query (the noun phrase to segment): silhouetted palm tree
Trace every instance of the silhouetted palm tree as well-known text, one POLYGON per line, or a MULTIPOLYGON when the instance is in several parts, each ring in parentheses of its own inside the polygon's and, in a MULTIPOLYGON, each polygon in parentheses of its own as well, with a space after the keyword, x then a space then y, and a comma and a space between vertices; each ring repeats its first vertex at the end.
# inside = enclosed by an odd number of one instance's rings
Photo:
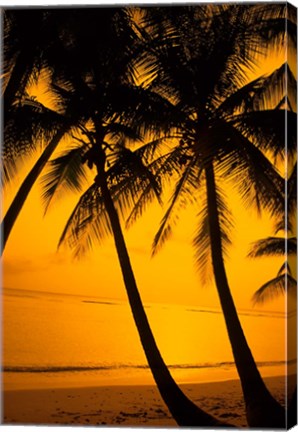
MULTIPOLYGON (((281 237, 271 237, 259 240, 253 244, 249 253, 248 257, 254 258, 268 256, 283 256, 285 260, 278 272, 276 277, 266 282, 253 294, 253 303, 262 303, 283 294, 288 294, 294 296, 294 316, 296 316, 297 286, 297 280, 292 274, 289 259, 291 255, 294 259, 294 266, 297 258, 297 237, 288 237, 294 230, 294 225, 296 221, 297 195, 297 162, 295 162, 288 180, 285 180, 285 205, 283 217, 276 224, 275 229, 276 233, 283 230, 287 236, 281 237)), ((288 395, 287 402, 287 414, 288 428, 297 424, 297 384, 292 395, 288 395)), ((296 338, 295 336, 297 327, 296 318, 293 323, 288 329, 288 336, 290 331, 294 332, 292 339, 296 347, 296 338)), ((292 164, 292 160, 287 160, 287 167, 292 164)), ((288 305, 291 304, 288 298, 288 305)))
MULTIPOLYGON (((248 256, 252 258, 268 256, 284 256, 285 260, 278 272, 276 277, 266 282, 253 294, 253 303, 263 303, 268 301, 281 295, 291 295, 295 298, 294 303, 296 306, 297 286, 297 280, 292 274, 288 257, 291 255, 297 258, 297 237, 292 237, 288 238, 282 237, 270 237, 258 241, 254 243, 248 256)), ((297 386, 296 386, 293 394, 288 396, 287 413, 288 427, 292 427, 296 425, 297 421, 297 386)), ((291 327, 288 331, 295 332, 297 325, 295 320, 296 325, 291 327)), ((296 310, 294 310, 295 316, 296 314, 296 310)))
MULTIPOLYGON (((80 257, 97 240, 101 241, 107 234, 112 234, 114 241, 129 302, 147 360, 160 393, 176 422, 182 426, 211 426, 224 424, 202 410, 187 398, 174 381, 158 349, 147 318, 137 287, 119 219, 119 213, 125 217, 127 210, 137 203, 139 213, 154 198, 160 199, 161 187, 157 177, 152 174, 143 161, 158 152, 159 140, 146 144, 133 151, 126 147, 127 140, 137 141, 141 139, 140 131, 144 128, 139 121, 135 126, 134 114, 137 110, 138 102, 133 112, 132 107, 133 101, 140 91, 136 89, 137 95, 130 91, 129 104, 127 114, 122 110, 118 115, 119 110, 111 111, 111 106, 121 105, 121 100, 114 98, 113 89, 107 89, 106 97, 100 101, 101 117, 96 108, 87 129, 82 129, 82 137, 75 140, 76 144, 51 162, 51 166, 43 178, 45 203, 47 207, 59 189, 77 186, 81 172, 80 163, 86 163, 90 169, 95 169, 96 176, 93 183, 81 197, 69 219, 60 240, 60 244, 66 242, 73 248, 76 256, 80 257)), ((120 89, 116 89, 117 96, 120 89)))
POLYGON ((23 157, 30 155, 45 141, 47 145, 23 181, 7 211, 1 223, 2 240, 1 245, 1 254, 2 254, 7 242, 12 229, 25 202, 31 190, 48 161, 62 139, 71 134, 73 129, 76 125, 68 120, 73 109, 75 109, 75 117, 79 120, 83 121, 86 117, 88 111, 81 111, 81 106, 76 103, 74 94, 64 115, 58 113, 50 110, 41 105, 34 102, 35 107, 32 111, 29 100, 25 100, 23 106, 17 107, 10 116, 11 120, 7 119, 4 127, 5 133, 4 160, 4 176, 9 179, 15 175, 18 165, 18 160, 23 157), (20 117, 25 124, 19 122, 20 117))
MULTIPOLYGON (((248 257, 253 258, 268 256, 284 256, 285 260, 278 272, 276 277, 262 285, 254 294, 253 299, 254 303, 262 303, 281 294, 287 293, 296 295, 297 287, 297 282, 293 275, 290 267, 289 258, 291 255, 295 257, 297 254, 297 237, 292 235, 295 233, 295 228, 297 205, 297 161, 291 157, 291 152, 286 158, 285 162, 287 178, 284 181, 284 210, 275 224, 275 236, 280 232, 284 232, 284 236, 277 236, 265 238, 253 243, 249 252, 248 257)), ((296 103, 294 91, 296 87, 295 82, 293 86, 289 86, 287 98, 284 103, 288 103, 290 109, 295 113, 296 109, 296 103), (291 96, 293 100, 291 104, 291 96)))
MULTIPOLYGON (((239 93, 235 92, 240 86, 241 80, 236 60, 243 63, 246 58, 249 64, 251 58, 245 44, 248 34, 247 30, 262 30, 262 39, 268 32, 274 36, 284 30, 284 21, 282 17, 283 5, 278 5, 276 14, 262 6, 245 9, 225 6, 213 8, 210 16, 210 6, 196 9, 197 26, 201 31, 199 35, 189 23, 191 8, 187 10, 188 16, 165 9, 171 18, 160 35, 159 46, 171 36, 172 47, 158 53, 158 58, 162 60, 156 68, 156 57, 147 54, 139 64, 147 69, 151 65, 149 85, 160 93, 168 93, 182 114, 177 125, 182 132, 180 146, 172 152, 168 159, 161 157, 155 165, 155 173, 181 169, 181 165, 185 167, 181 181, 174 195, 172 209, 187 181, 192 187, 199 178, 195 172, 198 166, 204 171, 208 194, 206 207, 209 217, 210 239, 214 268, 218 284, 222 286, 221 297, 226 312, 231 314, 231 318, 226 316, 229 330, 233 340, 234 353, 244 388, 248 411, 254 409, 253 398, 260 393, 255 402, 256 409, 264 410, 264 400, 268 401, 269 408, 264 415, 265 420, 248 416, 251 425, 268 426, 268 410, 273 410, 278 420, 272 416, 271 424, 276 427, 283 423, 280 407, 276 404, 263 384, 246 343, 229 290, 223 265, 221 242, 224 237, 223 228, 226 221, 224 214, 225 206, 214 180, 214 168, 218 167, 230 175, 232 167, 235 175, 244 169, 252 180, 258 181, 255 197, 272 211, 280 194, 271 187, 272 197, 265 194, 269 186, 276 186, 278 179, 275 172, 257 147, 251 146, 250 135, 257 134, 264 148, 269 148, 272 144, 266 137, 272 118, 281 121, 278 111, 257 115, 253 104, 252 109, 247 111, 250 101, 250 91, 254 92, 254 102, 263 101, 254 86, 239 93), (181 30, 175 41, 169 32, 173 27, 177 36, 177 20, 181 30), (223 148, 216 144, 220 137, 223 141, 223 148), (254 20, 250 17, 251 11, 255 11, 254 20), (237 166, 230 164, 232 156, 237 166), (184 52, 179 52, 182 41, 184 52), (241 348, 234 347, 240 341, 241 348), (170 23, 175 19, 175 27, 170 23), (224 105, 222 99, 229 101, 224 105), (215 265, 219 257, 219 266, 215 265)), ((104 203, 110 228, 113 233, 130 300, 143 344, 149 341, 146 352, 150 366, 155 368, 155 376, 162 394, 179 424, 188 425, 216 425, 216 420, 200 410, 185 397, 170 377, 169 372, 160 375, 159 368, 163 363, 154 342, 137 290, 118 219, 107 182, 106 158, 109 148, 104 141, 106 132, 100 105, 92 117, 93 125, 91 135, 88 128, 88 152, 85 156, 90 166, 96 165, 97 177, 91 193, 104 203)), ((98 101, 107 101, 106 94, 113 86, 105 84, 114 76, 117 65, 112 61, 109 68, 104 69, 107 74, 94 83, 90 78, 100 76, 100 62, 94 71, 87 68, 84 82, 91 90, 93 85, 97 88, 98 101)), ((259 46, 260 40, 253 31, 249 39, 250 48, 259 46)), ((105 60, 116 59, 114 47, 104 52, 105 60)), ((64 80, 68 72, 67 67, 65 72, 58 69, 56 81, 64 80)), ((169 233, 165 222, 162 232, 169 233)), ((150 26, 151 34, 154 38, 154 26, 150 26)), ((71 52, 74 45, 66 43, 71 52)), ((249 191, 246 183, 242 192, 249 191)), ((88 218, 82 222, 88 223, 88 218)))
MULTIPOLYGON (((285 36, 281 26, 285 11, 280 4, 277 8, 266 5, 210 5, 158 11, 149 11, 142 28, 146 41, 153 37, 151 57, 144 58, 142 65, 148 68, 152 78, 148 86, 171 100, 181 110, 181 120, 177 127, 180 132, 180 143, 172 150, 172 158, 165 158, 155 165, 164 164, 164 174, 181 171, 169 206, 153 244, 154 254, 171 234, 172 226, 178 219, 178 212, 188 203, 199 203, 200 226, 195 237, 194 243, 199 269, 205 268, 210 253, 213 270, 237 369, 240 377, 246 405, 247 419, 251 427, 285 427, 285 411, 270 394, 259 373, 243 332, 231 294, 224 264, 223 252, 230 242, 229 233, 232 225, 224 194, 217 180, 227 178, 231 179, 248 205, 256 205, 259 211, 264 207, 272 214, 283 211, 282 179, 263 153, 270 151, 276 155, 284 152, 284 110, 266 108, 267 100, 276 98, 279 103, 284 96, 285 66, 268 77, 262 77, 244 86, 245 75, 244 68, 253 68, 256 57, 269 45, 269 35, 276 41, 285 36), (168 36, 159 44, 160 34, 165 28, 168 36), (203 198, 197 194, 204 187, 207 195, 203 198)), ((291 112, 287 112, 288 120, 292 126, 289 130, 288 152, 295 152, 295 132, 296 116, 291 112)), ((291 26, 295 27, 295 18, 293 13, 289 20, 291 26)))
POLYGON ((21 156, 28 155, 41 139, 47 142, 46 147, 24 180, 17 194, 11 204, 1 224, 2 234, 1 255, 15 222, 34 184, 48 161, 62 139, 72 133, 73 126, 79 121, 87 122, 89 108, 81 104, 74 93, 66 106, 64 98, 64 116, 49 115, 49 111, 40 105, 32 110, 32 102, 25 97, 25 91, 31 77, 37 75, 42 68, 46 69, 52 80, 57 83, 71 79, 77 89, 85 88, 89 73, 95 68, 100 69, 102 83, 111 79, 113 73, 120 80, 133 73, 132 57, 134 43, 137 39, 131 25, 130 13, 124 8, 105 8, 94 14, 94 9, 80 10, 75 9, 49 10, 8 10, 5 16, 5 61, 8 78, 4 93, 5 120, 4 125, 5 144, 3 151, 4 179, 10 179, 17 170, 16 162, 21 156), (38 32, 27 24, 32 20, 37 23, 38 32), (35 118, 38 110, 39 117, 35 118))
MULTIPOLYGON (((158 124, 160 115, 154 104, 154 97, 146 98, 147 91, 130 84, 131 64, 131 52, 127 55, 126 47, 131 48, 124 37, 127 33, 122 33, 125 27, 119 17, 119 13, 107 8, 101 17, 102 26, 91 27, 94 22, 94 11, 83 12, 84 22, 88 37, 84 34, 74 35, 67 43, 70 58, 81 61, 85 71, 79 68, 80 75, 72 73, 72 66, 78 66, 77 60, 73 62, 67 60, 54 71, 55 90, 60 96, 67 108, 62 109, 62 114, 57 116, 62 125, 55 133, 43 154, 25 180, 16 198, 15 206, 9 216, 15 219, 38 175, 64 135, 75 131, 81 146, 73 148, 54 161, 45 179, 46 189, 44 197, 48 206, 52 198, 63 182, 72 188, 79 188, 78 174, 85 175, 80 160, 87 162, 89 169, 95 166, 97 173, 94 183, 83 196, 74 212, 62 238, 67 235, 76 215, 84 206, 86 197, 92 200, 91 209, 99 224, 105 224, 107 230, 113 234, 117 251, 130 304, 148 362, 161 394, 177 423, 184 426, 203 426, 222 425, 224 424, 199 408, 186 397, 174 381, 158 350, 145 313, 137 288, 123 236, 117 211, 114 205, 107 179, 107 167, 106 158, 113 156, 113 145, 106 142, 107 137, 116 139, 121 151, 117 153, 117 168, 121 167, 120 176, 126 175, 124 169, 130 166, 130 175, 136 177, 135 185, 139 193, 144 184, 148 186, 148 179, 158 198, 160 192, 158 183, 143 166, 139 156, 125 149, 122 136, 136 139, 139 135, 133 133, 131 127, 137 120, 142 130, 142 117, 150 117, 150 121, 158 124), (102 34, 101 44, 95 44, 98 64, 93 60, 94 55, 90 34, 95 37, 99 28, 102 34), (110 34, 111 14, 116 23, 116 38, 110 34), (93 57, 90 65, 90 51, 93 51, 93 57), (77 43, 81 49, 78 57, 77 43)), ((72 230, 73 238, 77 240, 90 219, 90 215, 72 230)), ((69 25, 75 29, 79 28, 77 18, 82 25, 82 10, 74 11, 74 21, 69 25)), ((96 222, 92 231, 85 236, 88 245, 93 234, 100 237, 101 232, 96 222)), ((36 103, 37 112, 42 114, 43 108, 36 103)), ((119 193, 119 181, 115 192, 119 193)), ((23 142, 26 148, 27 137, 23 142)), ((158 108, 162 107, 158 100, 158 108)))

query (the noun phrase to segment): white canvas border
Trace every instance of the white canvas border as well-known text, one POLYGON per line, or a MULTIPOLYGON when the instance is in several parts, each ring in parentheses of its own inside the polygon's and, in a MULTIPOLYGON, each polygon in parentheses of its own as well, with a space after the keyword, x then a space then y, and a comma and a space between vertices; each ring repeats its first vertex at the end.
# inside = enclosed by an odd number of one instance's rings
MULTIPOLYGON (((85 3, 79 0, 51 0, 43 1, 39 0, 29 1, 22 1, 0 0, 0 8, 7 6, 12 7, 17 6, 22 7, 33 6, 44 6, 57 7, 66 5, 67 6, 71 6, 75 5, 82 6, 120 5, 127 4, 131 5, 138 4, 162 4, 203 3, 255 3, 261 0, 252 0, 248 1, 242 0, 239 1, 231 0, 218 1, 212 0, 187 1, 171 0, 158 1, 154 0, 135 0, 131 1, 119 0, 107 0, 103 1, 93 0, 89 0, 85 3)), ((36 426, 32 425, 26 426, 3 426, 1 423, 1 432, 30 432, 32 428, 38 432, 48 432, 49 428, 53 428, 53 426, 36 426)), ((65 432, 70 429, 76 432, 87 432, 85 431, 96 432, 105 428, 93 427, 74 427, 66 426, 60 427, 54 426, 54 432, 65 432)), ((108 427, 109 432, 116 432, 128 430, 135 432, 151 430, 151 428, 131 428, 121 426, 123 427, 108 427)), ((298 8, 298 0, 292 0, 288 2, 298 8)), ((213 429, 196 428, 195 430, 212 432, 213 429)), ((291 431, 298 432, 298 426, 295 426, 291 431)), ((166 430, 159 428, 152 428, 155 431, 166 430)), ((224 432, 224 428, 219 430, 224 432)))

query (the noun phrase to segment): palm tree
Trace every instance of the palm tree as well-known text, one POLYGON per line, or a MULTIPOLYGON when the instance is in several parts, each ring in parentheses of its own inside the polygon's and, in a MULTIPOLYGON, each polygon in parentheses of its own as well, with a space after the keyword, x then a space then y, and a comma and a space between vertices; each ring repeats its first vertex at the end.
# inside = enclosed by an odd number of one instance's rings
MULTIPOLYGON (((274 36, 274 41, 283 36, 280 25, 283 12, 280 6, 269 8, 265 5, 252 6, 234 5, 211 5, 213 6, 187 7, 165 12, 149 11, 142 30, 146 40, 159 38, 161 32, 167 31, 168 40, 164 37, 161 44, 156 41, 150 57, 143 60, 143 67, 147 67, 152 78, 148 86, 165 97, 170 97, 181 113, 181 120, 177 127, 180 132, 180 141, 173 149, 171 158, 165 157, 154 165, 164 164, 164 173, 180 172, 169 206, 153 243, 153 254, 171 234, 172 225, 178 218, 177 210, 189 203, 200 202, 201 208, 199 214, 201 221, 194 243, 199 268, 205 267, 210 247, 212 266, 231 344, 245 399, 248 424, 253 427, 285 427, 285 412, 269 392, 260 375, 242 329, 231 293, 225 269, 223 254, 230 241, 231 218, 223 192, 219 186, 219 179, 228 178, 233 180, 246 204, 256 205, 260 212, 263 206, 272 214, 283 210, 282 183, 280 176, 262 152, 270 149, 275 156, 284 151, 284 110, 266 108, 269 92, 280 101, 284 95, 284 84, 285 66, 267 77, 262 77, 244 86, 244 68, 253 68, 256 54, 267 48, 269 35, 274 36), (202 204, 197 191, 205 186, 206 196, 202 204), (166 18, 161 21, 160 15, 166 18)), ((295 152, 295 127, 290 131, 288 152, 295 152)), ((297 119, 292 112, 288 112, 288 120, 293 127, 297 119)), ((289 21, 295 28, 295 19, 290 16, 289 21)))
MULTIPOLYGON (((285 180, 285 213, 281 219, 275 224, 275 235, 280 231, 284 231, 286 235, 282 237, 269 237, 253 243, 248 255, 248 257, 253 258, 268 256, 282 256, 286 258, 278 271, 277 276, 263 284, 254 294, 252 299, 254 303, 263 303, 283 294, 286 295, 292 295, 294 298, 294 305, 296 305, 297 287, 297 281, 292 273, 288 257, 292 256, 297 257, 297 238, 287 236, 294 231, 293 220, 296 221, 297 195, 297 162, 295 162, 288 180, 285 180)), ((293 427, 297 422, 297 384, 293 393, 290 398, 288 396, 287 413, 287 417, 288 427, 293 427)), ((297 324, 295 320, 291 329, 289 328, 288 332, 293 331, 295 336, 297 324)), ((292 165, 291 161, 287 161, 288 165, 292 165)), ((296 341, 296 336, 292 340, 296 341)))
POLYGON ((34 99, 28 97, 27 88, 33 81, 37 82, 41 71, 47 71, 48 76, 52 67, 53 49, 59 57, 61 50, 61 44, 57 28, 57 17, 53 10, 41 9, 12 9, 6 8, 4 12, 4 78, 3 104, 4 108, 4 138, 5 144, 3 150, 3 180, 8 181, 14 176, 17 170, 17 161, 31 154, 43 140, 49 143, 23 182, 1 223, 1 230, 2 234, 1 249, 2 254, 11 231, 18 216, 30 192, 40 173, 62 138, 70 129, 70 125, 62 121, 62 115, 59 121, 59 128, 57 122, 58 114, 44 107, 34 99), (28 26, 28 22, 35 24, 28 26), (53 129, 56 133, 52 133, 53 129))
POLYGON ((101 70, 102 81, 111 79, 112 70, 117 70, 119 78, 133 74, 132 65, 133 49, 136 39, 131 23, 130 13, 124 8, 109 8, 101 10, 100 15, 89 8, 83 12, 75 9, 55 10, 35 9, 33 15, 31 10, 8 10, 5 16, 5 61, 8 78, 4 93, 5 121, 4 133, 5 141, 3 152, 4 179, 10 179, 17 171, 16 162, 20 157, 31 153, 39 140, 44 139, 48 144, 24 180, 1 223, 2 236, 1 249, 2 254, 14 224, 33 186, 62 139, 72 134, 73 125, 80 121, 84 123, 88 120, 88 107, 82 105, 76 97, 76 93, 72 94, 67 105, 64 97, 64 114, 59 116, 54 112, 50 119, 48 109, 36 104, 33 111, 28 109, 33 103, 24 96, 26 88, 32 76, 36 76, 43 67, 55 82, 67 82, 70 76, 77 89, 85 88, 88 76, 94 67, 101 70), (26 18, 32 18, 38 23, 37 28, 28 27, 26 18), (41 128, 41 114, 47 112, 41 128), (98 41, 94 48, 94 40, 98 41), (36 119, 36 110, 39 114, 36 119), (59 121, 57 126, 57 116, 59 121))
MULTIPOLYGON (((288 294, 294 296, 296 305, 297 287, 297 280, 292 274, 288 261, 287 259, 282 265, 277 274, 277 276, 263 284, 253 295, 253 302, 258 304, 266 302, 283 294, 287 295, 288 294)), ((255 257, 275 255, 286 255, 285 250, 285 244, 288 243, 287 254, 297 255, 297 239, 293 237, 286 240, 285 238, 270 237, 256 242, 248 257, 255 257)), ((287 399, 287 421, 288 427, 292 427, 296 425, 297 421, 297 385, 294 391, 287 399)), ((294 328, 293 326, 287 331, 295 331, 296 324, 294 328)))
POLYGON ((36 150, 36 146, 42 141, 48 142, 46 146, 37 160, 23 181, 1 222, 2 239, 1 246, 1 256, 3 252, 13 227, 26 200, 31 190, 45 166, 61 141, 67 137, 70 137, 79 122, 85 123, 88 119, 88 107, 82 105, 75 92, 69 96, 69 100, 63 100, 66 106, 63 114, 47 109, 41 104, 33 101, 33 111, 30 99, 25 99, 22 105, 17 107, 14 111, 9 114, 10 119, 7 118, 4 129, 5 141, 4 152, 4 175, 8 180, 14 175, 17 170, 17 165, 16 161, 24 155, 27 156, 36 150), (20 123, 19 121, 20 117, 24 120, 20 123))
MULTIPOLYGON (((296 306, 297 286, 297 280, 292 274, 288 260, 288 256, 291 255, 297 256, 297 237, 292 237, 288 238, 282 237, 267 237, 269 238, 261 239, 253 244, 249 253, 248 257, 252 258, 268 256, 284 256, 285 260, 278 272, 276 277, 264 283, 254 294, 252 299, 254 303, 261 304, 283 294, 286 295, 291 295, 295 298, 294 303, 296 306)), ((287 415, 288 427, 293 427, 297 422, 297 385, 289 400, 287 407, 287 415)), ((295 332, 296 325, 291 330, 295 332)))
MULTIPOLYGON (((102 180, 97 179, 96 183, 98 188, 98 186, 100 186, 101 192, 104 197, 105 197, 106 201, 105 203, 106 209, 108 213, 112 228, 113 231, 115 231, 114 234, 116 233, 117 234, 117 224, 115 221, 115 218, 113 219, 113 213, 111 205, 110 206, 108 196, 105 189, 105 186, 102 180), (113 220, 114 221, 112 224, 112 218, 113 220)), ((96 121, 94 121, 94 131, 93 131, 95 134, 95 143, 99 144, 99 148, 101 146, 103 138, 102 137, 102 132, 101 130, 102 124, 97 125, 96 121)), ((96 165, 99 173, 100 164, 104 166, 103 161, 104 161, 104 157, 102 151, 100 151, 105 149, 98 149, 96 150, 101 150, 96 152, 97 154, 97 158, 99 159, 94 159, 95 162, 96 160, 96 165)), ((207 163, 205 168, 206 176, 207 179, 207 174, 209 174, 209 187, 211 183, 212 185, 212 168, 214 168, 210 164, 208 169, 207 165, 208 165, 207 163)), ((242 123, 246 124, 245 125, 246 129, 248 130, 252 127, 250 123, 248 122, 252 121, 252 118, 245 118, 247 119, 242 118, 242 123), (247 122, 245 123, 244 123, 244 119, 247 122)), ((121 242, 117 242, 117 245, 119 254, 123 252, 123 256, 125 256, 125 254, 123 242, 119 241, 121 242)), ((184 149, 182 152, 182 157, 183 155, 186 159, 186 162, 189 156, 190 155, 186 153, 191 153, 191 150, 188 148, 184 149)), ((190 124, 190 128, 187 126, 185 129, 186 134, 192 133, 192 132, 191 128, 192 128, 191 121, 190 124)), ((271 181, 273 184, 276 179, 275 174, 272 174, 271 172, 271 181)), ((131 277, 127 277, 126 280, 127 283, 130 282, 133 284, 133 280, 131 277)), ((124 270, 124 264, 128 266, 129 263, 127 262, 127 258, 125 262, 125 260, 121 262, 124 270)), ((241 127, 239 126, 241 123, 241 119, 238 119, 238 125, 236 124, 231 126, 235 126, 235 131, 236 129, 237 131, 236 126, 241 127)), ((198 162, 198 158, 201 157, 201 154, 197 152, 195 155, 196 155, 196 162, 198 162)), ((263 165, 261 166, 264 167, 264 165, 267 169, 267 171, 270 171, 264 160, 262 160, 263 165)), ((271 206, 272 200, 267 198, 267 205, 271 206)), ((209 416, 207 421, 205 417, 205 421, 209 424, 210 424, 210 418, 209 416)), ((196 166, 194 165, 190 168, 189 172, 196 166)), ((225 82, 222 82, 222 84, 223 88, 226 84, 225 82)), ((182 123, 184 126, 185 124, 185 117, 182 123)), ((190 117, 191 117, 193 113, 191 112, 189 112, 190 117)), ((236 104, 234 103, 233 109, 234 108, 235 111, 235 108, 236 104)), ((90 145, 93 145, 90 139, 90 145)), ((211 152, 212 157, 213 158, 215 157, 211 152)), ((183 145, 185 144, 181 145, 181 148, 185 146, 183 145)), ((225 152, 224 154, 223 152, 223 156, 226 156, 225 152)), ((240 155, 243 156, 241 152, 240 151, 240 155)), ((229 150, 228 146, 227 145, 227 150, 229 150)), ((214 80, 217 77, 213 77, 214 80)), ((181 154, 180 150, 181 150, 179 147, 179 151, 181 154)), ((245 147, 245 151, 249 151, 246 149, 245 147)), ((229 155, 229 152, 227 152, 227 155, 229 155)), ((251 174, 255 174, 253 171, 251 174)), ((209 91, 210 91, 210 89, 206 89, 209 91)), ((176 156, 177 154, 179 152, 176 152, 176 156)), ((236 136, 240 135, 240 131, 239 134, 236 136)), ((269 172, 266 173, 269 175, 269 172)), ((189 52, 188 50, 188 54, 189 56, 189 52)), ((230 151, 231 153, 231 149, 230 147, 230 151)), ((209 200, 210 202, 210 198, 209 196, 209 200)), ((228 112, 228 108, 227 111, 225 112, 228 112)), ((207 16, 203 17, 206 18, 206 17, 207 16)), ((203 101, 206 102, 206 100, 203 101)), ((246 142, 245 139, 244 142, 246 142)), ((217 196, 214 197, 217 198, 217 196)), ((185 42, 185 37, 184 40, 185 42)), ((210 67, 210 62, 209 65, 210 67)), ((93 139, 94 141, 94 136, 93 139)), ((212 159, 212 160, 213 163, 213 159, 212 159)), ((189 424, 191 423, 186 423, 189 424)))
POLYGON ((284 212, 281 217, 275 225, 275 235, 280 231, 284 231, 285 235, 281 237, 274 236, 259 240, 252 244, 251 248, 248 254, 248 258, 255 258, 267 256, 284 256, 285 260, 278 271, 277 276, 264 284, 254 293, 253 300, 254 303, 262 303, 275 297, 286 293, 296 295, 297 282, 292 273, 288 259, 291 255, 295 257, 297 254, 297 238, 292 235, 294 231, 293 220, 295 224, 296 217, 297 199, 297 160, 294 164, 289 158, 287 167, 291 172, 285 182, 284 198, 285 202, 284 212))
MULTIPOLYGON (((130 78, 131 52, 127 53, 123 46, 119 46, 119 40, 123 42, 121 34, 125 26, 119 24, 119 14, 107 8, 104 13, 102 30, 106 39, 111 20, 107 19, 107 15, 111 14, 118 25, 115 38, 110 38, 105 50, 102 45, 97 46, 98 63, 89 64, 84 61, 85 74, 79 78, 71 73, 73 63, 65 64, 54 72, 55 89, 69 104, 62 110, 63 114, 58 116, 62 126, 58 127, 45 151, 25 180, 7 217, 15 219, 36 179, 60 141, 65 134, 79 131, 76 137, 82 145, 72 150, 53 162, 54 169, 47 175, 45 197, 48 206, 53 195, 59 188, 63 180, 71 187, 79 188, 80 186, 73 174, 85 174, 79 162, 81 157, 91 169, 95 165, 97 172, 95 182, 83 196, 73 214, 71 220, 72 221, 86 198, 96 198, 96 220, 106 221, 108 229, 113 233, 124 280, 133 314, 147 359, 161 394, 177 423, 184 426, 203 426, 222 425, 224 424, 199 408, 186 397, 171 376, 158 350, 145 313, 137 288, 121 228, 117 211, 113 202, 107 180, 106 163, 107 154, 114 148, 105 142, 107 136, 129 135, 131 130, 129 121, 142 123, 142 116, 148 117, 148 111, 157 125, 159 116, 154 109, 154 100, 146 98, 140 109, 140 103, 148 92, 134 86, 128 85, 130 78), (115 57, 115 51, 120 54, 115 57), (74 104, 75 99, 80 104, 74 104), (117 107, 115 111, 115 100, 117 107)), ((128 158, 129 152, 122 149, 132 166, 134 176, 139 169, 142 175, 139 187, 144 184, 144 169, 136 156, 128 158)), ((85 29, 89 30, 93 12, 89 10, 85 17, 85 29)), ((91 51, 90 38, 83 39, 82 47, 89 48, 87 52, 82 51, 85 55, 91 51)), ((74 230, 76 237, 88 222, 88 218, 74 230)), ((157 196, 159 192, 158 184, 148 175, 157 196)), ((81 23, 82 17, 81 10, 74 13, 81 23)), ((36 103, 37 112, 43 111, 43 107, 36 103)), ((74 50, 70 54, 73 60, 78 52, 74 50)), ((65 237, 71 224, 69 223, 63 235, 65 237)), ((101 28, 97 23, 96 27, 91 27, 91 31, 101 28)), ((5 218, 5 225, 11 229, 13 223, 9 225, 5 218)), ((24 139, 25 149, 28 138, 24 139)), ((70 52, 74 48, 70 42, 70 52)), ((95 226, 96 235, 100 233, 95 226)), ((90 238, 87 233, 87 244, 90 238)), ((74 37, 74 41, 81 39, 74 37)), ((126 38, 124 43, 128 46, 126 38)), ((86 61, 91 58, 87 56, 86 61)))
MULTIPOLYGON (((127 208, 131 208, 131 202, 138 203, 140 213, 152 198, 160 199, 161 188, 158 180, 145 165, 143 159, 158 152, 159 139, 132 151, 125 146, 126 140, 140 140, 140 122, 135 126, 134 121, 130 124, 134 111, 129 107, 126 120, 123 110, 119 116, 116 111, 112 114, 107 108, 112 104, 107 90, 105 100, 100 101, 102 117, 100 119, 97 108, 90 124, 82 130, 83 139, 77 137, 75 145, 52 161, 49 169, 43 178, 45 204, 47 208, 59 189, 68 188, 78 183, 81 172, 80 163, 87 164, 90 169, 95 169, 96 175, 93 183, 80 198, 64 229, 59 244, 66 243, 74 249, 75 256, 79 257, 93 244, 94 240, 102 240, 105 235, 109 234, 113 236, 127 294, 133 316, 148 363, 160 393, 173 417, 179 426, 219 426, 224 424, 199 408, 185 396, 172 377, 160 353, 151 330, 138 290, 124 238, 118 213, 125 215, 127 208)), ((117 105, 117 98, 113 101, 117 105)))

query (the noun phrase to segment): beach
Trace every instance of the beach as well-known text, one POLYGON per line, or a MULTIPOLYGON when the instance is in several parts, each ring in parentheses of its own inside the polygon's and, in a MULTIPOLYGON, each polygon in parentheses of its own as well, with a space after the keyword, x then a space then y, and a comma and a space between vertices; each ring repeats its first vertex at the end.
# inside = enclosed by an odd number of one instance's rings
MULTIPOLYGON (((3 405, 2 422, 7 425, 89 425, 174 427, 175 423, 161 398, 150 373, 127 302, 102 298, 6 289, 3 298, 3 306, 5 335, 3 343, 3 405)), ((245 427, 246 423, 242 393, 231 350, 227 350, 229 343, 222 314, 219 309, 163 304, 148 304, 146 308, 158 345, 173 377, 189 398, 218 419, 239 427, 245 427), (208 332, 195 330, 207 328, 208 332)), ((294 374, 296 362, 294 353, 290 353, 286 364, 284 343, 285 319, 284 314, 261 311, 242 311, 240 315, 245 331, 249 338, 261 374, 273 395, 284 405, 285 399, 285 373, 294 374), (274 339, 268 338, 268 334, 275 334, 274 339)))
MULTIPOLYGON (((114 385, 110 386, 58 388, 12 390, 3 389, 3 409, 2 420, 4 424, 23 425, 33 424, 38 425, 76 425, 80 426, 87 425, 93 426, 98 425, 149 427, 175 427, 176 425, 160 396, 156 387, 149 385, 122 386, 114 385)), ((187 396, 202 408, 219 419, 233 424, 238 427, 247 427, 244 406, 239 380, 230 380, 217 382, 194 384, 182 384, 181 387, 187 396)), ((274 396, 284 405, 285 401, 285 381, 284 377, 265 378, 266 384, 274 396)), ((294 380, 289 380, 289 393, 291 394, 294 384, 294 380)))

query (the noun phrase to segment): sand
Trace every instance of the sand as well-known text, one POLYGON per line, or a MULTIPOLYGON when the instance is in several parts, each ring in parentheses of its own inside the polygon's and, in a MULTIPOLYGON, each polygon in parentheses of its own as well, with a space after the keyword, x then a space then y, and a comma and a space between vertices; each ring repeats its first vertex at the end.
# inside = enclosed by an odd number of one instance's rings
MULTIPOLYGON (((122 425, 143 427, 144 426, 175 427, 176 425, 154 386, 99 386, 92 387, 26 390, 5 390, 3 394, 3 405, 2 422, 7 425, 11 424, 62 425, 107 425, 118 426, 122 425)), ((185 384, 181 385, 185 393, 202 408, 218 418, 241 427, 247 427, 239 380, 197 384, 185 384)), ((285 381, 283 377, 274 377, 265 379, 270 391, 284 405, 285 381)))

